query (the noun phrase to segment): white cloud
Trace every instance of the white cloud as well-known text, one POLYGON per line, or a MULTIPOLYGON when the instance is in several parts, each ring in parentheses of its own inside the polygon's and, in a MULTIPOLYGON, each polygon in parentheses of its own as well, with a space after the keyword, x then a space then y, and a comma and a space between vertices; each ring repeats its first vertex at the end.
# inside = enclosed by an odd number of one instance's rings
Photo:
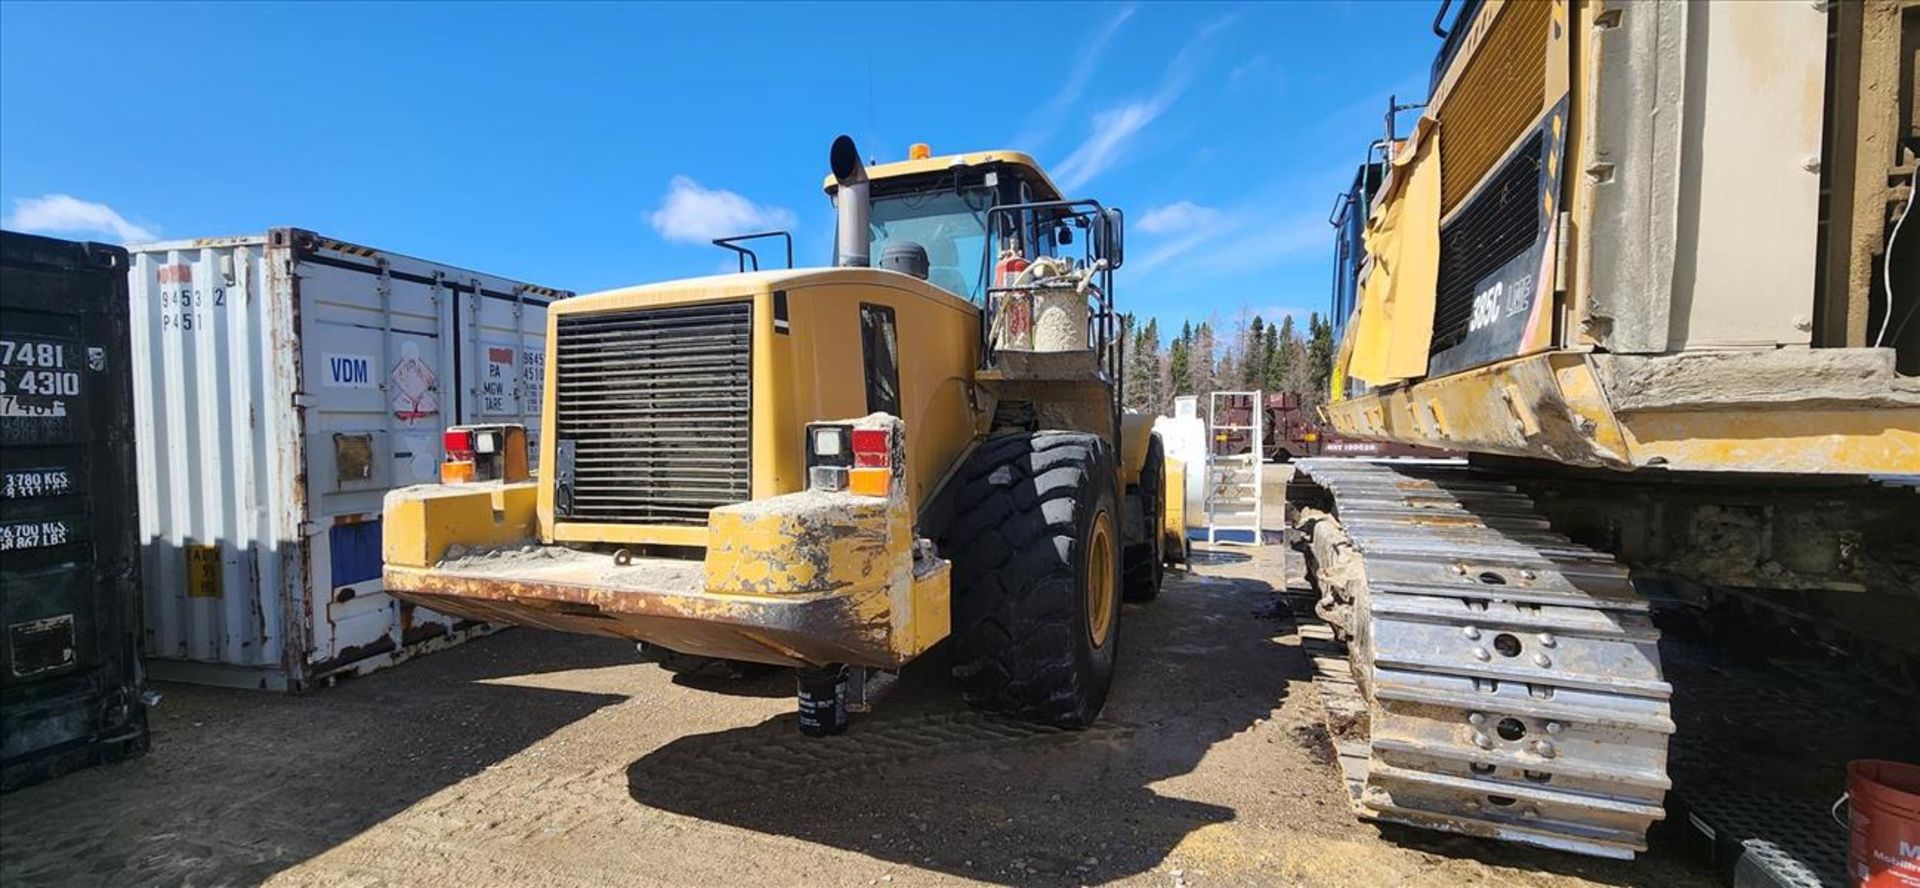
POLYGON ((1220 216, 1217 210, 1183 200, 1178 202, 1151 210, 1144 214, 1131 226, 1147 234, 1160 234, 1211 226, 1220 216))
POLYGON ((1179 258, 1200 255, 1195 251, 1204 251, 1223 234, 1221 225, 1217 223, 1195 228, 1168 241, 1158 244, 1138 258, 1127 263, 1127 269, 1138 274, 1144 275, 1157 269, 1171 261, 1179 258))
POLYGON ((660 207, 649 216, 652 227, 664 240, 688 243, 705 243, 716 238, 765 230, 794 228, 797 220, 795 214, 785 208, 760 205, 737 193, 721 189, 708 189, 684 174, 672 177, 660 207))
POLYGON ((1092 117, 1092 133, 1055 169, 1055 178, 1061 188, 1069 192, 1077 190, 1116 162, 1129 142, 1155 120, 1167 111, 1185 90, 1192 77, 1194 57, 1201 43, 1231 22, 1233 15, 1215 21, 1200 29, 1175 56, 1159 89, 1149 98, 1094 113, 1092 117))
POLYGON ((1323 216, 1316 213, 1307 213, 1288 218, 1269 218, 1258 224, 1243 227, 1229 234, 1207 249, 1206 256, 1212 271, 1228 273, 1260 269, 1303 253, 1329 250, 1334 234, 1323 216))
MULTIPOLYGON (((1167 237, 1154 239, 1152 247, 1141 251, 1139 258, 1129 262, 1128 267, 1138 273, 1149 273, 1174 260, 1205 254, 1210 256, 1220 243, 1245 228, 1251 220, 1259 219, 1258 214, 1240 210, 1228 213, 1182 201, 1147 213, 1135 226, 1148 235, 1159 234, 1167 237)), ((1204 264, 1210 267, 1213 263, 1210 257, 1204 264)), ((1193 263, 1185 263, 1181 268, 1188 268, 1193 263)))
POLYGON ((87 235, 107 235, 121 243, 136 243, 157 240, 156 230, 131 222, 108 205, 86 201, 64 194, 49 194, 32 198, 18 198, 5 222, 6 227, 23 231, 48 234, 87 235))
POLYGON ((1056 132, 1062 119, 1082 96, 1107 45, 1122 25, 1134 14, 1136 8, 1132 3, 1122 7, 1083 47, 1067 80, 1059 90, 1029 116, 1023 129, 1011 147, 1016 150, 1032 152, 1056 132))
MULTIPOLYGON (((1144 276, 1166 267, 1190 276, 1212 276, 1267 268, 1305 252, 1324 248, 1331 240, 1332 231, 1318 214, 1304 214, 1287 218, 1273 218, 1269 212, 1258 208, 1227 213, 1195 206, 1188 226, 1167 229, 1172 239, 1158 242, 1127 264, 1128 270, 1144 276)), ((1157 214, 1174 210, 1182 205, 1176 204, 1142 218, 1141 225, 1157 214)))
POLYGON ((1169 102, 1155 101, 1135 103, 1097 113, 1093 119, 1093 134, 1060 164, 1055 173, 1061 187, 1069 193, 1077 190, 1112 164, 1123 146, 1163 112, 1169 102))

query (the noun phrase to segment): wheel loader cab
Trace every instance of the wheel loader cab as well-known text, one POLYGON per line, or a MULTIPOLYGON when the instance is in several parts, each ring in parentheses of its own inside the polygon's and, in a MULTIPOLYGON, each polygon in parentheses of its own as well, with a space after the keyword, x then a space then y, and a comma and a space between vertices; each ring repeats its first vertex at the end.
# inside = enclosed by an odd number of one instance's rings
MULTIPOLYGON (((908 161, 867 165, 857 171, 865 190, 867 240, 864 253, 853 243, 844 254, 837 236, 835 253, 840 264, 861 264, 854 260, 865 255, 865 265, 922 276, 929 282, 980 307, 986 300, 991 263, 997 252, 989 237, 989 212, 996 206, 1021 206, 1061 200, 1060 192, 1029 155, 1003 151, 933 157, 924 145, 915 145, 908 161), (893 248, 896 256, 912 252, 914 246, 925 252, 925 274, 888 263, 888 250, 893 248)), ((1030 256, 1039 255, 1052 245, 1041 241, 1038 227, 1023 233, 1017 249, 1030 256)), ((841 206, 841 172, 854 179, 850 170, 838 170, 824 181, 824 191, 837 208, 841 206)))
POLYGON ((900 666, 953 635, 967 699, 979 706, 1073 727, 1097 716, 1111 675, 1124 574, 1128 598, 1148 599, 1159 586, 1161 510, 1159 451, 1147 445, 1144 423, 1121 426, 1111 273, 1120 263, 1119 214, 1090 201, 1066 202, 1030 157, 1005 151, 867 165, 844 136, 831 151, 828 190, 837 214, 834 267, 755 271, 618 289, 559 302, 551 309, 536 479, 520 483, 460 483, 396 490, 386 500, 385 584, 402 599, 463 617, 630 638, 673 654, 800 667, 804 728, 832 732, 843 718, 812 704, 863 696, 842 683, 900 666), (1072 630, 1036 634, 1028 624, 1050 622, 1072 630))

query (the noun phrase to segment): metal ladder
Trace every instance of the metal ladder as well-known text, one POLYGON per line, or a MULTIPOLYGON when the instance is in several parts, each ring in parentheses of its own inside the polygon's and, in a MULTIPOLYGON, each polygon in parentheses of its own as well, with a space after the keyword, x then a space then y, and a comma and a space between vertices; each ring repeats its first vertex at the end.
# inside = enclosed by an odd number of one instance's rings
POLYGON ((1208 446, 1210 455, 1206 499, 1208 544, 1212 545, 1224 543, 1261 546, 1263 406, 1262 393, 1258 391, 1223 391, 1210 393, 1208 446), (1222 532, 1248 534, 1248 539, 1220 538, 1222 532))

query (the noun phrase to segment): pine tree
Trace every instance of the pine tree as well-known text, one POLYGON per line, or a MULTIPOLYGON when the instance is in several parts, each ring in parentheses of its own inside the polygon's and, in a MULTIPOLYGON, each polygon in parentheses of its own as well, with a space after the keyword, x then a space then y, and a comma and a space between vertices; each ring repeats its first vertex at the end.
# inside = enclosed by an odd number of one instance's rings
POLYGON ((1294 326, 1293 316, 1289 314, 1284 317, 1280 329, 1277 353, 1274 357, 1274 373, 1278 386, 1283 390, 1297 392, 1301 390, 1295 377, 1294 368, 1299 362, 1295 359, 1300 349, 1299 339, 1294 326))
POLYGON ((1169 366, 1168 370, 1173 394, 1177 395, 1192 394, 1189 360, 1190 343, 1188 338, 1176 338, 1169 349, 1169 366))
POLYGON ((1281 348, 1278 325, 1268 323, 1265 329, 1265 337, 1262 346, 1262 359, 1260 367, 1261 381, 1260 387, 1269 392, 1279 392, 1283 390, 1283 375, 1281 371, 1281 348))
POLYGON ((1158 365, 1156 369, 1156 376, 1160 398, 1157 407, 1157 413, 1169 416, 1173 414, 1173 399, 1176 393, 1172 383, 1170 354, 1166 351, 1162 351, 1158 356, 1158 365))
POLYGON ((1191 353, 1194 331, 1191 321, 1185 321, 1181 332, 1172 345, 1169 351, 1169 373, 1174 395, 1194 394, 1194 390, 1191 372, 1191 353))
POLYGON ((1211 322, 1203 321, 1195 328, 1189 349, 1189 373, 1191 393, 1199 397, 1202 410, 1206 409, 1210 394, 1215 388, 1214 368, 1215 358, 1215 340, 1211 322))
POLYGON ((1242 386, 1248 389, 1257 389, 1264 388, 1266 357, 1265 347, 1267 326, 1261 316, 1254 315, 1248 328, 1242 360, 1241 372, 1242 386))
POLYGON ((1314 396, 1317 402, 1324 402, 1328 396, 1328 385, 1331 373, 1335 347, 1332 336, 1331 321, 1322 321, 1316 311, 1310 317, 1310 337, 1307 347, 1307 362, 1310 368, 1314 396))
POLYGON ((1130 348, 1123 371, 1126 379, 1126 406, 1130 409, 1145 412, 1157 412, 1160 399, 1159 384, 1159 372, 1160 364, 1157 323, 1150 318, 1145 327, 1139 327, 1135 321, 1130 348))
POLYGON ((1162 372, 1163 365, 1157 320, 1150 317, 1140 335, 1141 343, 1138 353, 1142 387, 1141 410, 1156 415, 1162 412, 1165 399, 1162 372))
POLYGON ((1122 385, 1123 407, 1130 409, 1138 409, 1144 383, 1138 371, 1139 355, 1142 345, 1134 316, 1130 313, 1122 313, 1120 320, 1119 341, 1123 346, 1120 369, 1122 385))

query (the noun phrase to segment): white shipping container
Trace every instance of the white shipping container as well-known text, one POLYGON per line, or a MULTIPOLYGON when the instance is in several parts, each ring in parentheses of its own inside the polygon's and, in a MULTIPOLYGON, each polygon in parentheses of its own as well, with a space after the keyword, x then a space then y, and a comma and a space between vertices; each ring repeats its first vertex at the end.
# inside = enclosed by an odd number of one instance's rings
POLYGON ((394 600, 380 585, 382 496, 391 488, 437 480, 444 427, 459 423, 522 422, 537 437, 545 360, 545 307, 568 293, 337 241, 298 229, 276 229, 263 236, 167 242, 131 248, 130 293, 148 674, 159 679, 298 691, 342 674, 362 673, 492 630, 394 600))

